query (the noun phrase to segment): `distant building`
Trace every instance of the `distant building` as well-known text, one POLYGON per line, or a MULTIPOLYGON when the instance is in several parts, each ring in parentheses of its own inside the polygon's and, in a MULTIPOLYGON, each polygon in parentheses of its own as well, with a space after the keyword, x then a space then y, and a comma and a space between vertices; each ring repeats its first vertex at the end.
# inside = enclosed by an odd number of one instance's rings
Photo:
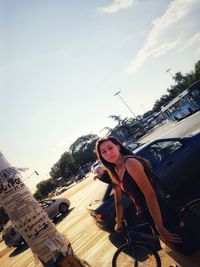
POLYGON ((166 105, 161 108, 161 110, 164 116, 168 119, 173 121, 176 120, 180 120, 190 115, 200 109, 200 80, 198 80, 186 89, 166 105))

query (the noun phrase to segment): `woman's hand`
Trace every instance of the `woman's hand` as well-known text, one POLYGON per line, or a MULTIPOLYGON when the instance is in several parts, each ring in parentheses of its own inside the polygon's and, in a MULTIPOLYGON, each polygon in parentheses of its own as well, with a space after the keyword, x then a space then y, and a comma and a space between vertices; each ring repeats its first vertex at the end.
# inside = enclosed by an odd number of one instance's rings
POLYGON ((170 245, 170 244, 172 245, 174 243, 180 243, 178 244, 182 243, 182 241, 179 235, 169 232, 165 227, 160 227, 162 228, 157 229, 159 233, 160 237, 161 240, 165 243, 170 245))
POLYGON ((117 223, 116 223, 115 227, 115 231, 119 233, 120 233, 122 229, 122 225, 117 223))

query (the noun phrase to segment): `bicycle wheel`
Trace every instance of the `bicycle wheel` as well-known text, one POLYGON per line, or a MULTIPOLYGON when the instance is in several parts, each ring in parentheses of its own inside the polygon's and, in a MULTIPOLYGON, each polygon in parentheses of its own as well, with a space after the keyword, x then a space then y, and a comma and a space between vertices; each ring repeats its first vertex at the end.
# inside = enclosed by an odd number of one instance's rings
POLYGON ((192 214, 194 214, 200 218, 200 199, 196 199, 194 200, 193 200, 185 205, 181 211, 182 218, 185 218, 183 217, 187 216, 187 212, 189 211, 194 213, 192 214))
POLYGON ((112 267, 161 267, 161 261, 159 256, 157 252, 153 250, 147 245, 142 243, 136 242, 135 244, 131 245, 127 243, 118 248, 118 249, 115 253, 112 260, 112 267))

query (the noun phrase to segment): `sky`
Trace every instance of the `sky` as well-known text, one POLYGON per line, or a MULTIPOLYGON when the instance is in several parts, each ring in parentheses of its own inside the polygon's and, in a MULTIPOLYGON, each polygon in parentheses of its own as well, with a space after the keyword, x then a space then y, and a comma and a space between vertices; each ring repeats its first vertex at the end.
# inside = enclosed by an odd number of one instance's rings
POLYGON ((72 1, 62 0, 0 0, 0 134, 1 150, 12 166, 30 168, 22 174, 28 187, 34 192, 36 184, 40 181, 49 178, 50 169, 59 159, 61 155, 78 137, 92 133, 101 136, 105 134, 103 127, 114 127, 115 123, 108 116, 116 115, 122 118, 133 116, 131 112, 115 93, 121 91, 120 95, 135 115, 141 115, 145 112, 152 109, 155 101, 161 97, 174 82, 170 74, 165 71, 170 68, 173 74, 180 71, 184 74, 193 70, 195 64, 200 58, 200 0, 100 0, 76 0, 72 1), (40 175, 34 174, 35 169, 40 175))

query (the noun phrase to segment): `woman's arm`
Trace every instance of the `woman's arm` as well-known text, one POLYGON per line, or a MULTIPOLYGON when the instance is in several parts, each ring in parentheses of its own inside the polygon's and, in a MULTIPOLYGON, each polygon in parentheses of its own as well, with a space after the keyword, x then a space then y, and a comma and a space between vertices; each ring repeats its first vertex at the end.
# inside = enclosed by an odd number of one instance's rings
POLYGON ((115 201, 116 217, 116 223, 115 230, 118 232, 120 232, 122 226, 123 212, 122 200, 121 193, 122 195, 121 190, 121 189, 119 185, 115 185, 114 188, 115 192, 114 197, 115 195, 115 201))
POLYGON ((180 238, 176 235, 169 233, 167 229, 164 227, 161 213, 158 201, 154 190, 148 178, 145 173, 143 165, 136 159, 131 158, 126 160, 126 162, 125 166, 130 175, 131 175, 137 184, 144 195, 149 210, 151 214, 154 221, 156 227, 160 235, 161 239, 167 243, 170 242, 180 242, 180 238))

